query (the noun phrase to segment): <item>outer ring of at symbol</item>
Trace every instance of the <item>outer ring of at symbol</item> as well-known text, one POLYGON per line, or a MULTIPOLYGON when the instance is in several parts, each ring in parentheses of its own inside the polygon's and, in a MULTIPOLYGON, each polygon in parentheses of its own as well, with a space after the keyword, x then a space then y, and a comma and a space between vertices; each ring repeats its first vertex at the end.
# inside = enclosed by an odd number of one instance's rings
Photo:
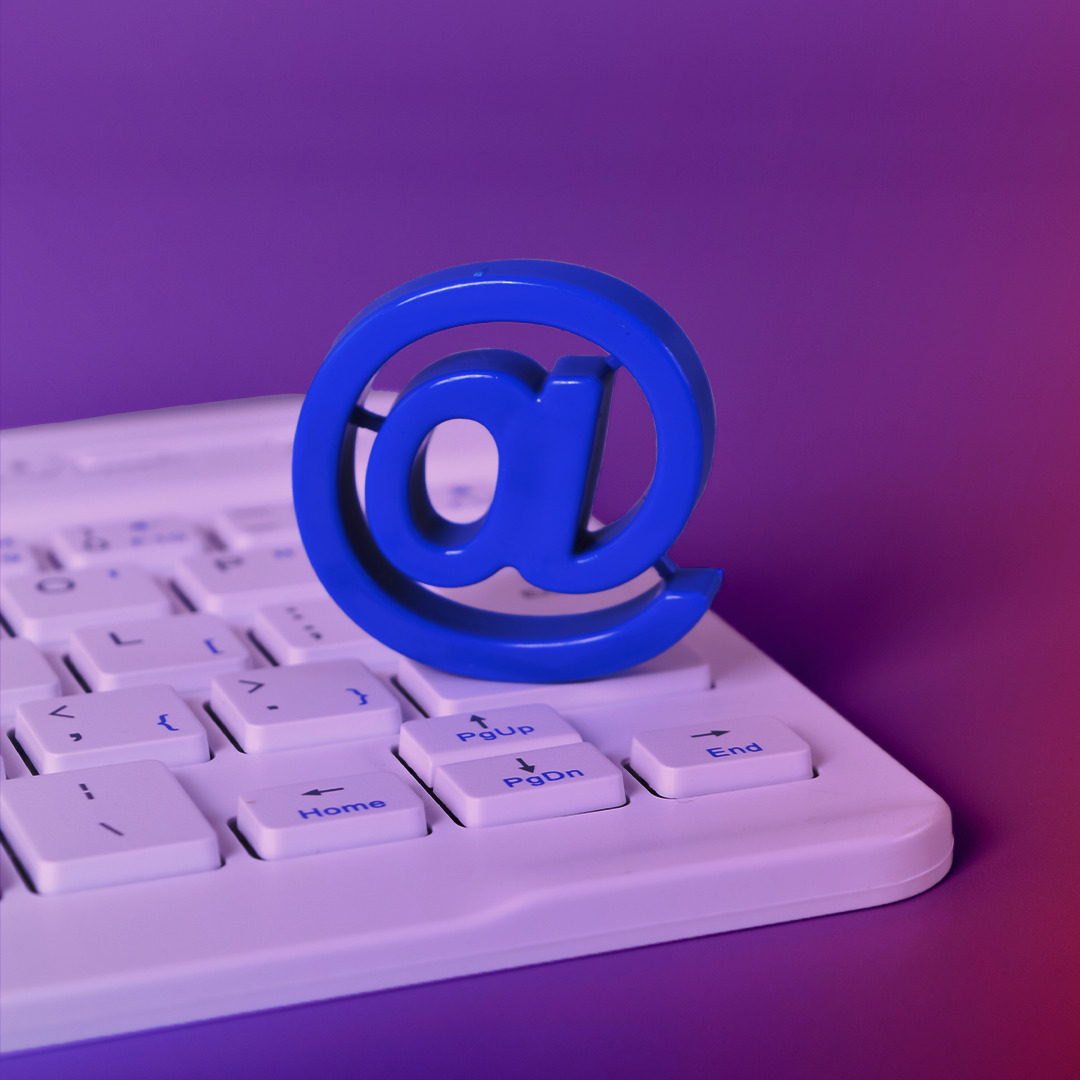
POLYGON ((681 531, 708 479, 715 433, 715 413, 706 373, 692 345, 668 313, 641 292, 606 274, 567 264, 527 259, 458 266, 408 282, 366 307, 340 334, 310 387, 296 429, 293 458, 293 495, 301 534, 311 563, 327 591, 352 619, 384 644, 420 662, 467 677, 516 682, 556 682, 598 677, 641 663, 674 644, 702 617, 720 584, 720 570, 680 570, 664 555, 655 564, 664 581, 636 599, 600 611, 560 616, 511 615, 478 610, 430 592, 397 570, 374 543, 357 500, 353 465, 356 430, 366 417, 357 403, 382 365, 412 341, 451 327, 486 322, 522 322, 558 327, 593 342, 628 368, 643 390, 653 413, 657 434, 657 463, 654 486, 678 472, 680 495, 667 505, 671 540, 681 531))

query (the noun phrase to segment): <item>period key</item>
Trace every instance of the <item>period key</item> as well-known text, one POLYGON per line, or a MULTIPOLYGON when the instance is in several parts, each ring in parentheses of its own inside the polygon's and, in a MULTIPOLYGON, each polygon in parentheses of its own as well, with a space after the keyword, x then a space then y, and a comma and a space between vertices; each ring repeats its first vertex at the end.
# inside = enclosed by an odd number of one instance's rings
POLYGON ((683 798, 808 779, 813 776, 810 748, 804 740, 778 719, 766 715, 643 732, 633 736, 629 767, 658 794, 667 798, 683 798))
POLYGON ((427 835, 426 817, 421 799, 402 779, 385 772, 372 772, 247 791, 240 795, 236 827, 261 858, 271 860, 386 843, 427 835))
POLYGON ((556 817, 622 806, 626 800, 622 771, 590 743, 580 742, 512 755, 460 762, 443 766, 435 771, 433 791, 466 827, 485 827, 556 817))

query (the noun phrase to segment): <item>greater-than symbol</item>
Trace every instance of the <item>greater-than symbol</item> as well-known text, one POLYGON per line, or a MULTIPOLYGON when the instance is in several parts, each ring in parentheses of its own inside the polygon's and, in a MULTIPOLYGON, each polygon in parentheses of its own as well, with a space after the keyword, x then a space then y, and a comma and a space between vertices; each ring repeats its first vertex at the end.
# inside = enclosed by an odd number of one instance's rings
POLYGON ((69 733, 69 737, 73 739, 76 742, 81 741, 82 737, 81 733, 69 733))
POLYGON ((714 730, 697 734, 690 736, 694 738, 713 736, 718 737, 729 733, 729 730, 714 730))
POLYGON ((68 707, 64 704, 49 713, 50 716, 60 717, 68 719, 73 719, 75 717, 62 711, 68 707))
POLYGON ((518 758, 516 759, 519 763, 521 770, 530 772, 531 773, 535 771, 535 766, 529 765, 524 762, 523 758, 518 758))
POLYGON ((487 726, 483 718, 476 715, 472 715, 469 722, 474 722, 478 724, 482 729, 487 729, 487 726))
POLYGON ((344 790, 344 787, 338 787, 331 789, 314 789, 301 793, 305 796, 319 796, 331 792, 344 790))
POLYGON ((248 685, 252 688, 247 693, 253 693, 265 685, 264 683, 251 680, 240 679, 239 682, 246 685, 248 685))

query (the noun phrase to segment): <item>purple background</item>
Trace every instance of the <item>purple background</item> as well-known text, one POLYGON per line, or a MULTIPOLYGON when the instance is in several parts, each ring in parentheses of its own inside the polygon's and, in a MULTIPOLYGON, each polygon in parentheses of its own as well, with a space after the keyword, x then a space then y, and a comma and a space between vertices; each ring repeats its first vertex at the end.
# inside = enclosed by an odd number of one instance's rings
MULTIPOLYGON (((749 0, 650 4, 588 0, 430 3, 18 2, 4 4, 3 425, 304 389, 334 335, 361 306, 400 282, 445 265, 509 256, 579 261, 629 280, 665 305, 697 344, 712 378, 721 423, 713 480, 675 552, 680 562, 727 569, 717 609, 942 794, 956 813, 958 864, 948 880, 921 897, 884 908, 8 1058, 6 1077, 341 1077, 1070 1077, 1080 1068, 1078 1041, 1078 535, 1080 10, 1074 3, 988 0, 749 0)), ((598 509, 608 515, 631 500, 650 469, 641 400, 623 387, 598 509)), ((526 336, 544 360, 554 343, 526 336)))

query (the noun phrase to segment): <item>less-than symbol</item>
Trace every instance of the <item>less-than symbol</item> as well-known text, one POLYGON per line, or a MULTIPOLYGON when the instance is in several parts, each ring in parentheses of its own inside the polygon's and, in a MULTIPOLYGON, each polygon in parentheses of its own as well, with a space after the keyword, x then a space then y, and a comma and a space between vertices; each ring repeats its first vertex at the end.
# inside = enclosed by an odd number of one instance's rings
POLYGON ((476 715, 472 715, 469 722, 474 722, 478 724, 482 729, 487 729, 487 726, 483 718, 476 715))
POLYGON ((721 736, 729 733, 729 730, 715 730, 697 734, 690 736, 693 738, 713 736, 721 736))
POLYGON ((109 635, 115 644, 119 646, 142 643, 142 639, 121 640, 115 632, 110 632, 109 635))
POLYGON ((305 796, 319 796, 327 793, 344 790, 344 787, 338 787, 331 789, 314 789, 301 793, 305 796))
POLYGON ((521 770, 526 771, 533 773, 535 770, 535 766, 529 765, 524 762, 523 758, 518 758, 516 759, 519 763, 521 770))
POLYGON ((88 800, 93 800, 94 796, 89 791, 87 785, 81 783, 77 786, 83 791, 85 795, 88 800))
POLYGON ((178 731, 179 729, 167 723, 167 718, 168 714, 161 714, 158 723, 158 725, 163 727, 170 731, 178 731))
POLYGON ((119 836, 123 836, 124 833, 107 824, 103 822, 99 822, 99 826, 100 825, 109 831, 119 836))
POLYGON ((248 693, 253 693, 265 685, 264 683, 251 680, 241 679, 238 682, 250 686, 248 693))
POLYGON ((353 688, 347 688, 349 692, 356 694, 359 699, 358 704, 362 706, 367 704, 368 696, 353 688))
POLYGON ((69 733, 69 737, 73 739, 76 742, 81 741, 82 737, 81 733, 69 733))
POLYGON ((63 711, 68 706, 64 704, 49 713, 49 715, 69 719, 74 719, 74 716, 68 714, 63 711))

